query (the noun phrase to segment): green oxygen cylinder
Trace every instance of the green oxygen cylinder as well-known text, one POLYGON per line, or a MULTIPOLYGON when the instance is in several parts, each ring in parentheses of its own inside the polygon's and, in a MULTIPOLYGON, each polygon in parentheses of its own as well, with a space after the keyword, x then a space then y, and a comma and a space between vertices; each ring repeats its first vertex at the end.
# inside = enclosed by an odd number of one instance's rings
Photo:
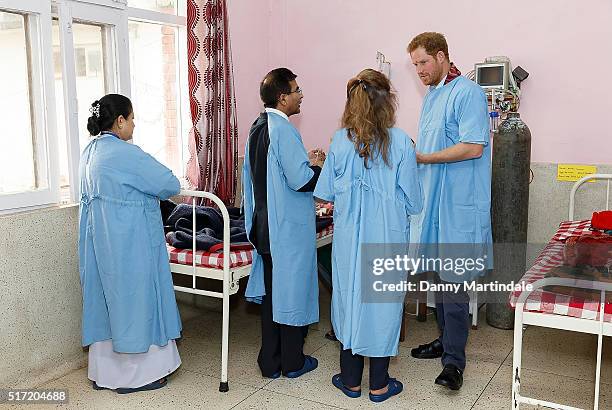
MULTIPOLYGON (((493 140, 492 169, 492 232, 494 245, 494 266, 491 275, 491 282, 496 281, 503 283, 517 282, 525 274, 527 238, 531 147, 531 133, 528 127, 521 119, 519 113, 511 112, 499 126, 493 140)), ((497 292, 487 295, 486 319, 488 324, 494 327, 504 329, 512 329, 514 325, 514 312, 508 305, 509 292, 497 292)))

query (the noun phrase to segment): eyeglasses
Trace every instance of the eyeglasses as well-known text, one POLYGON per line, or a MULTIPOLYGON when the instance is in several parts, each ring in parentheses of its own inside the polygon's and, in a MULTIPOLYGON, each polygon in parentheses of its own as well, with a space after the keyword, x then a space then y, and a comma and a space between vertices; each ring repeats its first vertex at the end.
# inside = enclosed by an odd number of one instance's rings
POLYGON ((303 90, 302 89, 298 87, 296 90, 292 91, 286 94, 289 95, 293 93, 296 93, 303 94, 303 90))

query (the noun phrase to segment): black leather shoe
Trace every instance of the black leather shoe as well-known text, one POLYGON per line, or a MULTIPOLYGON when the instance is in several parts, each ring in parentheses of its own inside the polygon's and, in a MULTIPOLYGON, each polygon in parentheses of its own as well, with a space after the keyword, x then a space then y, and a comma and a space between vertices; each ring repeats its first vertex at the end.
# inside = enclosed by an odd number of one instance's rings
POLYGON ((429 359, 440 358, 444 351, 443 346, 440 340, 437 339, 432 342, 427 344, 421 345, 417 348, 411 349, 411 356, 415 358, 422 359, 429 359))
POLYGON ((440 374, 435 380, 435 384, 441 385, 447 387, 452 390, 458 390, 462 387, 463 379, 462 371, 453 364, 447 364, 444 368, 440 374))

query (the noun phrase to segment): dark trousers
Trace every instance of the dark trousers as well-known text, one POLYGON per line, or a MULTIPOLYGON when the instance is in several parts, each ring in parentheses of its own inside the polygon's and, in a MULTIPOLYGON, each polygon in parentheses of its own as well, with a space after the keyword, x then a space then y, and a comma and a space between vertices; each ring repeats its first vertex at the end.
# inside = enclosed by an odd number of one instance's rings
POLYGON ((308 326, 292 326, 280 324, 273 321, 272 298, 272 260, 271 255, 262 254, 264 270, 264 281, 266 294, 263 298, 261 309, 262 339, 261 347, 258 358, 258 363, 263 376, 270 377, 275 373, 279 371, 285 373, 301 369, 304 365, 304 356, 303 351, 304 341, 308 331, 308 326))
MULTIPOLYGON (((350 387, 355 387, 360 386, 364 367, 364 356, 353 354, 350 349, 344 350, 341 345, 340 359, 341 375, 341 379, 345 386, 350 387)), ((370 390, 376 390, 381 389, 388 385, 389 378, 388 371, 390 357, 370 357, 369 386, 370 390)))
POLYGON ((436 316, 441 336, 440 337, 444 350, 442 357, 442 365, 453 364, 463 371, 466 365, 466 355, 465 350, 467 342, 470 323, 469 318, 469 295, 462 289, 458 292, 436 292, 436 316))

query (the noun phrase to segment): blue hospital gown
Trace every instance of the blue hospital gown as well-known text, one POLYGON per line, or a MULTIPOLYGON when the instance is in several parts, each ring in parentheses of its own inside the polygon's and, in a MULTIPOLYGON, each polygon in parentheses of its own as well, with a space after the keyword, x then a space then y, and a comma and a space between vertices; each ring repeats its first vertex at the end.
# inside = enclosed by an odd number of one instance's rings
MULTIPOLYGON (((440 258, 447 256, 462 256, 474 258, 487 256, 486 268, 492 268, 491 191, 491 153, 487 99, 481 87, 464 77, 460 76, 442 87, 431 87, 424 100, 419 123, 419 133, 416 147, 419 152, 430 153, 442 150, 460 143, 479 144, 483 146, 482 157, 450 163, 428 164, 419 164, 418 168, 425 195, 424 211, 414 219, 411 234, 411 242, 423 244, 427 248, 426 255, 433 258, 432 247, 424 244, 439 244, 445 250, 438 250, 440 258)), ((474 271, 461 275, 448 271, 443 271, 439 274, 443 280, 450 282, 470 281, 481 275, 483 271, 474 271)))
POLYGON ((420 213, 423 204, 422 191, 418 177, 415 151, 408 135, 398 128, 390 128, 389 167, 380 159, 368 163, 369 168, 365 168, 363 158, 359 157, 352 142, 348 138, 346 129, 339 130, 335 134, 314 193, 315 197, 334 202, 334 232, 332 250, 332 324, 337 337, 345 349, 351 349, 352 353, 370 357, 382 357, 397 355, 403 307, 403 301, 392 303, 364 303, 361 296, 366 290, 362 288, 362 244, 407 244, 409 239, 410 215, 420 213))
MULTIPOLYGON (((273 268, 272 273, 272 300, 273 322, 294 326, 303 326, 318 322, 319 318, 318 291, 318 280, 316 264, 316 239, 314 198, 312 192, 298 192, 315 174, 309 166, 308 155, 305 150, 300 134, 290 122, 275 113, 267 113, 268 121, 268 130, 270 143, 266 160, 267 166, 267 200, 270 248, 273 268)), ((260 303, 265 293, 262 257, 254 249, 254 258, 245 294, 247 300, 260 303)), ((246 229, 250 234, 253 224, 253 215, 255 204, 251 175, 249 149, 247 143, 243 171, 243 178, 245 225, 246 229)))
POLYGON ((180 192, 180 183, 172 172, 138 147, 121 140, 110 134, 104 134, 90 141, 82 154, 80 166, 79 265, 83 297, 82 344, 86 346, 99 341, 112 340, 114 351, 124 353, 146 353, 151 345, 165 346, 169 340, 180 337, 181 325, 173 288, 158 199, 165 199, 180 192))

